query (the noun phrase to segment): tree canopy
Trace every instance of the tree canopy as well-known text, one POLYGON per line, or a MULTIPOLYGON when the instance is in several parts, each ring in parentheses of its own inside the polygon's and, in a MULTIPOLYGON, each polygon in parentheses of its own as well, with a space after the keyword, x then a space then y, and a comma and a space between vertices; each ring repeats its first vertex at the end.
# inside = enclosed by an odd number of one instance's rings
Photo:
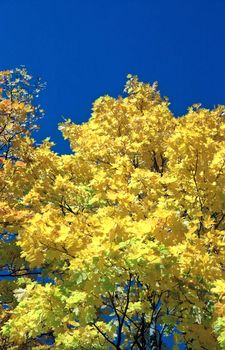
POLYGON ((1 95, 0 100, 0 238, 1 266, 0 296, 1 306, 1 328, 0 349, 111 350, 161 350, 169 348, 178 349, 225 349, 225 106, 218 106, 211 110, 194 105, 189 108, 186 115, 177 118, 170 112, 168 99, 160 96, 156 82, 152 85, 140 82, 136 76, 129 75, 123 96, 116 98, 104 95, 94 102, 91 116, 88 122, 78 125, 68 120, 59 126, 64 138, 70 142, 71 154, 56 154, 52 149, 53 144, 48 138, 39 145, 34 141, 32 132, 42 112, 34 98, 43 85, 39 83, 35 85, 25 69, 0 72, 1 95))

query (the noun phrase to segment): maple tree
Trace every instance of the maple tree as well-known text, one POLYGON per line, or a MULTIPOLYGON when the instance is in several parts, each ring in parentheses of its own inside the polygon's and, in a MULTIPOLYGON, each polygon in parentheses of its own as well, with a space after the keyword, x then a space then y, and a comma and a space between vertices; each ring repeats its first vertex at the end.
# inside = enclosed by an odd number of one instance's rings
POLYGON ((168 338, 174 349, 179 349, 181 345, 186 349, 225 349, 225 131, 225 106, 218 106, 210 110, 194 104, 183 117, 175 118, 169 108, 168 99, 160 96, 156 83, 151 85, 139 82, 137 77, 129 75, 125 88, 126 96, 115 98, 104 96, 95 101, 91 117, 88 122, 77 125, 68 120, 59 126, 65 139, 69 140, 72 150, 71 154, 59 155, 52 150, 52 144, 47 138, 39 147, 32 138, 30 133, 35 126, 34 121, 40 113, 40 108, 33 103, 32 94, 27 92, 30 78, 24 69, 16 79, 13 71, 2 72, 2 94, 0 104, 0 138, 1 158, 0 185, 1 269, 13 279, 0 281, 1 311, 1 349, 52 349, 73 350, 121 349, 161 350, 167 348, 168 338))

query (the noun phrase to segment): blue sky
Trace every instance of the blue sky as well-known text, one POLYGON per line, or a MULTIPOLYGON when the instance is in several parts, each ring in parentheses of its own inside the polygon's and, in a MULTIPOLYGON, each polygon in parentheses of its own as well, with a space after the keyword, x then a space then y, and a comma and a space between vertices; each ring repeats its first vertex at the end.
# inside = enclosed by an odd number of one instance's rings
POLYGON ((139 75, 140 79, 151 82, 158 80, 162 94, 170 98, 172 111, 177 115, 183 114, 189 104, 200 102, 210 108, 217 104, 225 104, 225 0, 70 0, 0 0, 1 24, 0 69, 26 65, 32 75, 41 77, 49 84, 42 96, 41 102, 46 112, 39 138, 50 136, 58 144, 56 148, 57 152, 64 152, 68 150, 57 129, 57 123, 61 121, 61 116, 69 117, 77 123, 89 119, 91 104, 94 99, 105 93, 115 96, 121 94, 128 73, 139 75))

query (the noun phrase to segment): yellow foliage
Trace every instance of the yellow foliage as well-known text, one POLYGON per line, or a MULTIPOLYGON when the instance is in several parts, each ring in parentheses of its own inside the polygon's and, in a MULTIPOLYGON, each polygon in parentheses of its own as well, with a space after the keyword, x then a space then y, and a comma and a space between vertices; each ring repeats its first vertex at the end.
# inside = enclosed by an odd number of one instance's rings
MULTIPOLYGON (((104 95, 95 101, 92 115, 88 122, 78 125, 68 121, 59 125, 64 137, 69 140, 73 153, 68 155, 57 155, 51 149, 52 145, 47 138, 40 147, 27 134, 15 139, 13 146, 17 161, 4 159, 0 175, 1 195, 0 221, 2 229, 17 232, 17 246, 29 267, 42 268, 52 283, 42 284, 24 281, 23 293, 9 320, 3 327, 3 334, 15 343, 22 344, 44 333, 51 333, 55 340, 54 349, 127 349, 144 340, 150 349, 154 337, 159 340, 159 329, 163 330, 163 343, 167 334, 173 335, 177 346, 181 341, 193 349, 225 349, 225 145, 224 106, 219 106, 211 110, 192 106, 186 115, 176 118, 171 113, 167 99, 160 98, 156 84, 150 85, 138 81, 137 77, 130 76, 125 89, 128 96, 116 98, 104 95)), ((22 119, 33 110, 29 104, 13 103, 7 100, 0 101, 0 109, 5 112, 12 108, 22 119)), ((8 123, 8 133, 15 126, 8 123)))

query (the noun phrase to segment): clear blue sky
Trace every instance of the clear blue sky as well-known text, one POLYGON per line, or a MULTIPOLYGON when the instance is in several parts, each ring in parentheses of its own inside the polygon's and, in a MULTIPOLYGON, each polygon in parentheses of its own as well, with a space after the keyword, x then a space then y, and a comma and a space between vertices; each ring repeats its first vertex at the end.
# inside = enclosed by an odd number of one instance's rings
POLYGON ((63 115, 77 122, 85 121, 89 118, 92 101, 101 95, 106 93, 115 96, 121 93, 128 73, 139 75, 142 80, 151 82, 158 80, 162 94, 170 98, 172 111, 177 115, 183 114, 188 106, 201 101, 205 107, 212 107, 217 104, 225 104, 225 0, 87 0, 0 0, 1 24, 0 70, 25 65, 33 75, 40 76, 49 84, 43 94, 42 103, 47 115, 42 122, 41 138, 49 136, 58 143, 56 150, 63 153, 67 150, 66 143, 61 143, 60 134, 57 130, 57 125, 63 115))

